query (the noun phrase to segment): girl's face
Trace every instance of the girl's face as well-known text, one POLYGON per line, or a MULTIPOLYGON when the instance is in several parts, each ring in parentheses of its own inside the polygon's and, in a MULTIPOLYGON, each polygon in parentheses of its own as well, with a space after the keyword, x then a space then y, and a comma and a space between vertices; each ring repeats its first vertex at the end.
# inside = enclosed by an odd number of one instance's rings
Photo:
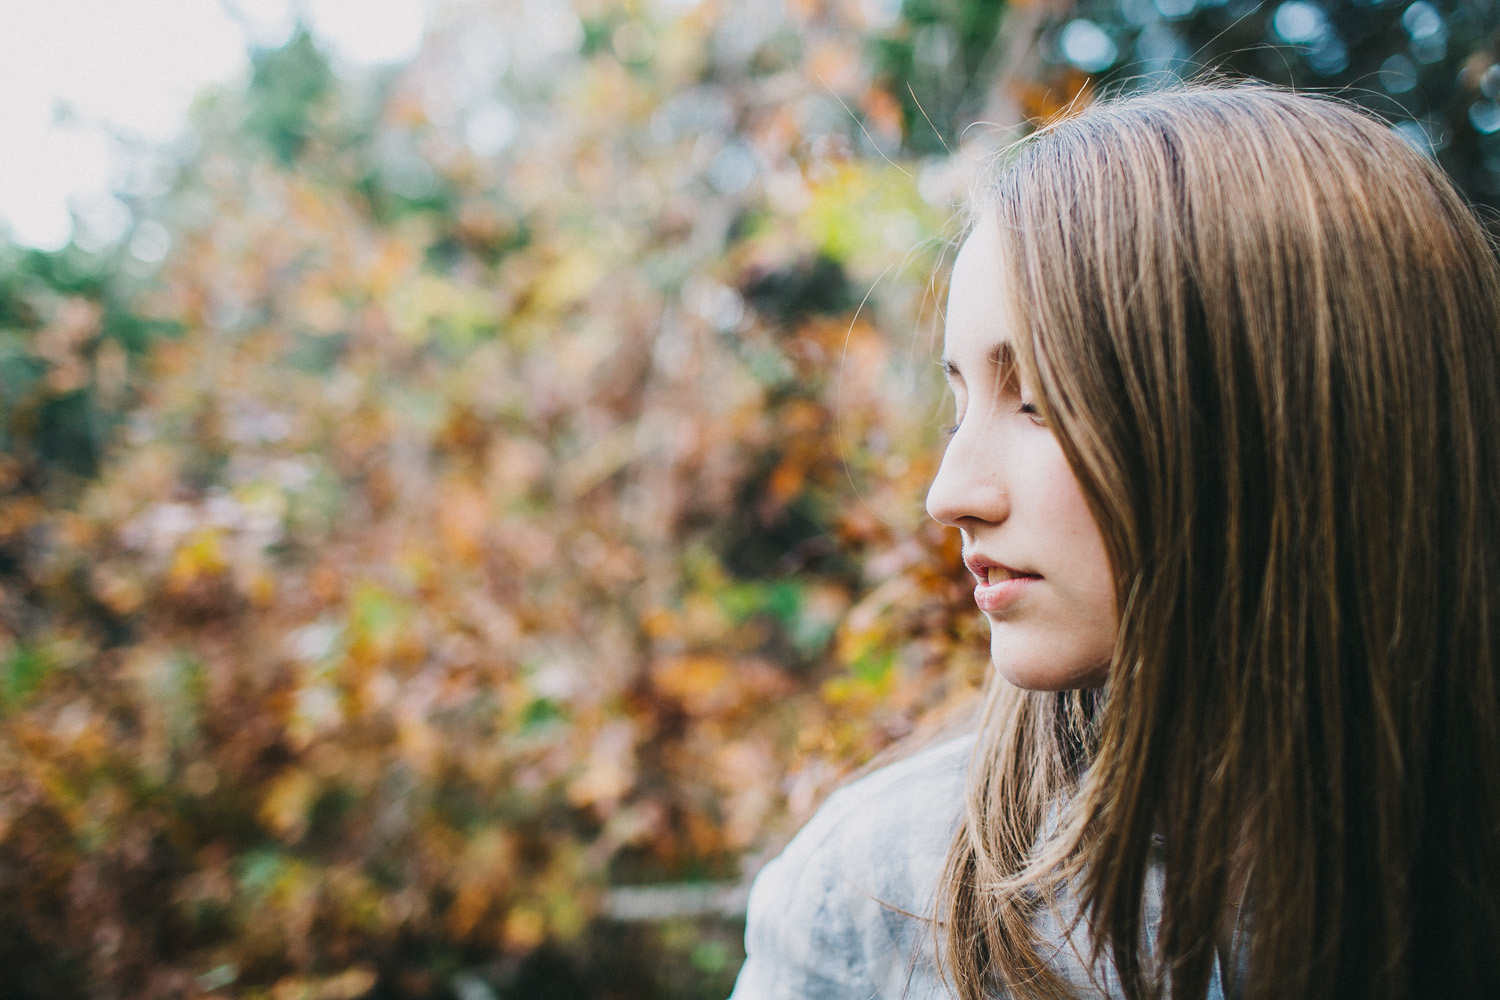
POLYGON ((997 226, 991 221, 981 224, 961 247, 951 278, 945 336, 945 369, 956 400, 957 422, 926 502, 932 518, 961 530, 965 562, 976 580, 975 600, 991 624, 991 660, 1004 678, 1023 689, 1054 691, 1103 685, 1118 626, 1111 570, 1099 530, 1056 438, 1035 410, 1033 388, 1022 380, 1016 361, 1011 305, 1002 286, 1002 255, 997 226))

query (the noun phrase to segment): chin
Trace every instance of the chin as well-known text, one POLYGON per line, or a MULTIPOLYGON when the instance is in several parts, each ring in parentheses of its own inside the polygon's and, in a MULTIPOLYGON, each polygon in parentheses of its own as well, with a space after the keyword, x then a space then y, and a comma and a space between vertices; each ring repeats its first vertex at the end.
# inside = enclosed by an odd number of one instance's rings
POLYGON ((991 664, 1005 681, 1021 689, 1040 692, 1057 692, 1105 687, 1108 675, 1108 663, 1095 660, 1057 662, 1056 658, 1030 651, 992 649, 991 664))
POLYGON ((996 668, 1006 681, 1016 687, 1026 690, 1040 692, 1060 692, 1074 690, 1095 689, 1105 687, 1105 671, 1076 677, 1059 677, 1054 674, 996 668))

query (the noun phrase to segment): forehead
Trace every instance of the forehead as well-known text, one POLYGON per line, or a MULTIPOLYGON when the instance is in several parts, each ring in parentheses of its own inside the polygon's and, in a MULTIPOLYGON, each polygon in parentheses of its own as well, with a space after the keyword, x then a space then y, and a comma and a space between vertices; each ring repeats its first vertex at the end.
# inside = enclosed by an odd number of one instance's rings
POLYGON ((1000 349, 1011 346, 1015 331, 1012 300, 1006 286, 1002 247, 996 223, 991 219, 981 219, 964 243, 955 261, 950 281, 944 340, 944 360, 965 369, 1000 349))

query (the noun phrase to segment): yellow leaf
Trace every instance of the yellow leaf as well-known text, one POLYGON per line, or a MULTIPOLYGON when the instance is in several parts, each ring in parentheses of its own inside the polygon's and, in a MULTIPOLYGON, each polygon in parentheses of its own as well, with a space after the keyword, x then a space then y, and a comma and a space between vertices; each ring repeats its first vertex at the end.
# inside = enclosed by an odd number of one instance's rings
POLYGON ((228 567, 221 531, 216 528, 204 528, 195 532, 175 550, 167 576, 167 585, 169 589, 177 591, 185 590, 201 579, 222 574, 228 567))
POLYGON ((524 906, 517 906, 506 916, 502 932, 502 941, 507 950, 515 952, 528 952, 536 948, 546 939, 546 923, 543 914, 535 908, 524 906))
POLYGON ((685 709, 695 715, 709 714, 727 707, 737 698, 737 691, 733 681, 731 664, 723 658, 709 655, 699 655, 675 658, 656 665, 651 673, 658 691, 681 702, 685 709))
POLYGON ((635 778, 634 737, 632 724, 622 721, 605 725, 594 738, 584 772, 568 786, 569 799, 577 805, 594 805, 607 813, 628 792, 635 778))
POLYGON ((261 805, 259 812, 260 818, 274 831, 285 840, 296 842, 305 833, 308 815, 318 790, 317 780, 311 773, 298 769, 286 771, 273 782, 261 805))
POLYGON ((319 1000, 353 1000, 366 994, 374 987, 377 978, 375 972, 367 966, 356 966, 336 975, 323 980, 318 989, 319 1000))
POLYGON ((545 310, 559 310, 586 296, 592 291, 603 275, 603 268, 593 254, 582 248, 563 255, 542 273, 533 291, 533 301, 538 308, 545 310))
POLYGON ((439 533, 448 551, 461 562, 472 564, 479 557, 489 517, 489 505, 484 493, 463 484, 450 482, 441 489, 438 496, 437 523, 439 533))

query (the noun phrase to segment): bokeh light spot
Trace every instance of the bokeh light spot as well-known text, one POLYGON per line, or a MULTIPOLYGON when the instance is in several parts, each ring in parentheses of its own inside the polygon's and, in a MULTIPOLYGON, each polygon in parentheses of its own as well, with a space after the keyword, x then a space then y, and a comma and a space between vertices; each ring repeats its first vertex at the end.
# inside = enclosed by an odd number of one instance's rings
POLYGON ((1091 73, 1101 72, 1113 65, 1118 54, 1117 47, 1111 38, 1093 21, 1080 18, 1072 21, 1064 28, 1059 41, 1060 49, 1065 59, 1080 70, 1091 73))

